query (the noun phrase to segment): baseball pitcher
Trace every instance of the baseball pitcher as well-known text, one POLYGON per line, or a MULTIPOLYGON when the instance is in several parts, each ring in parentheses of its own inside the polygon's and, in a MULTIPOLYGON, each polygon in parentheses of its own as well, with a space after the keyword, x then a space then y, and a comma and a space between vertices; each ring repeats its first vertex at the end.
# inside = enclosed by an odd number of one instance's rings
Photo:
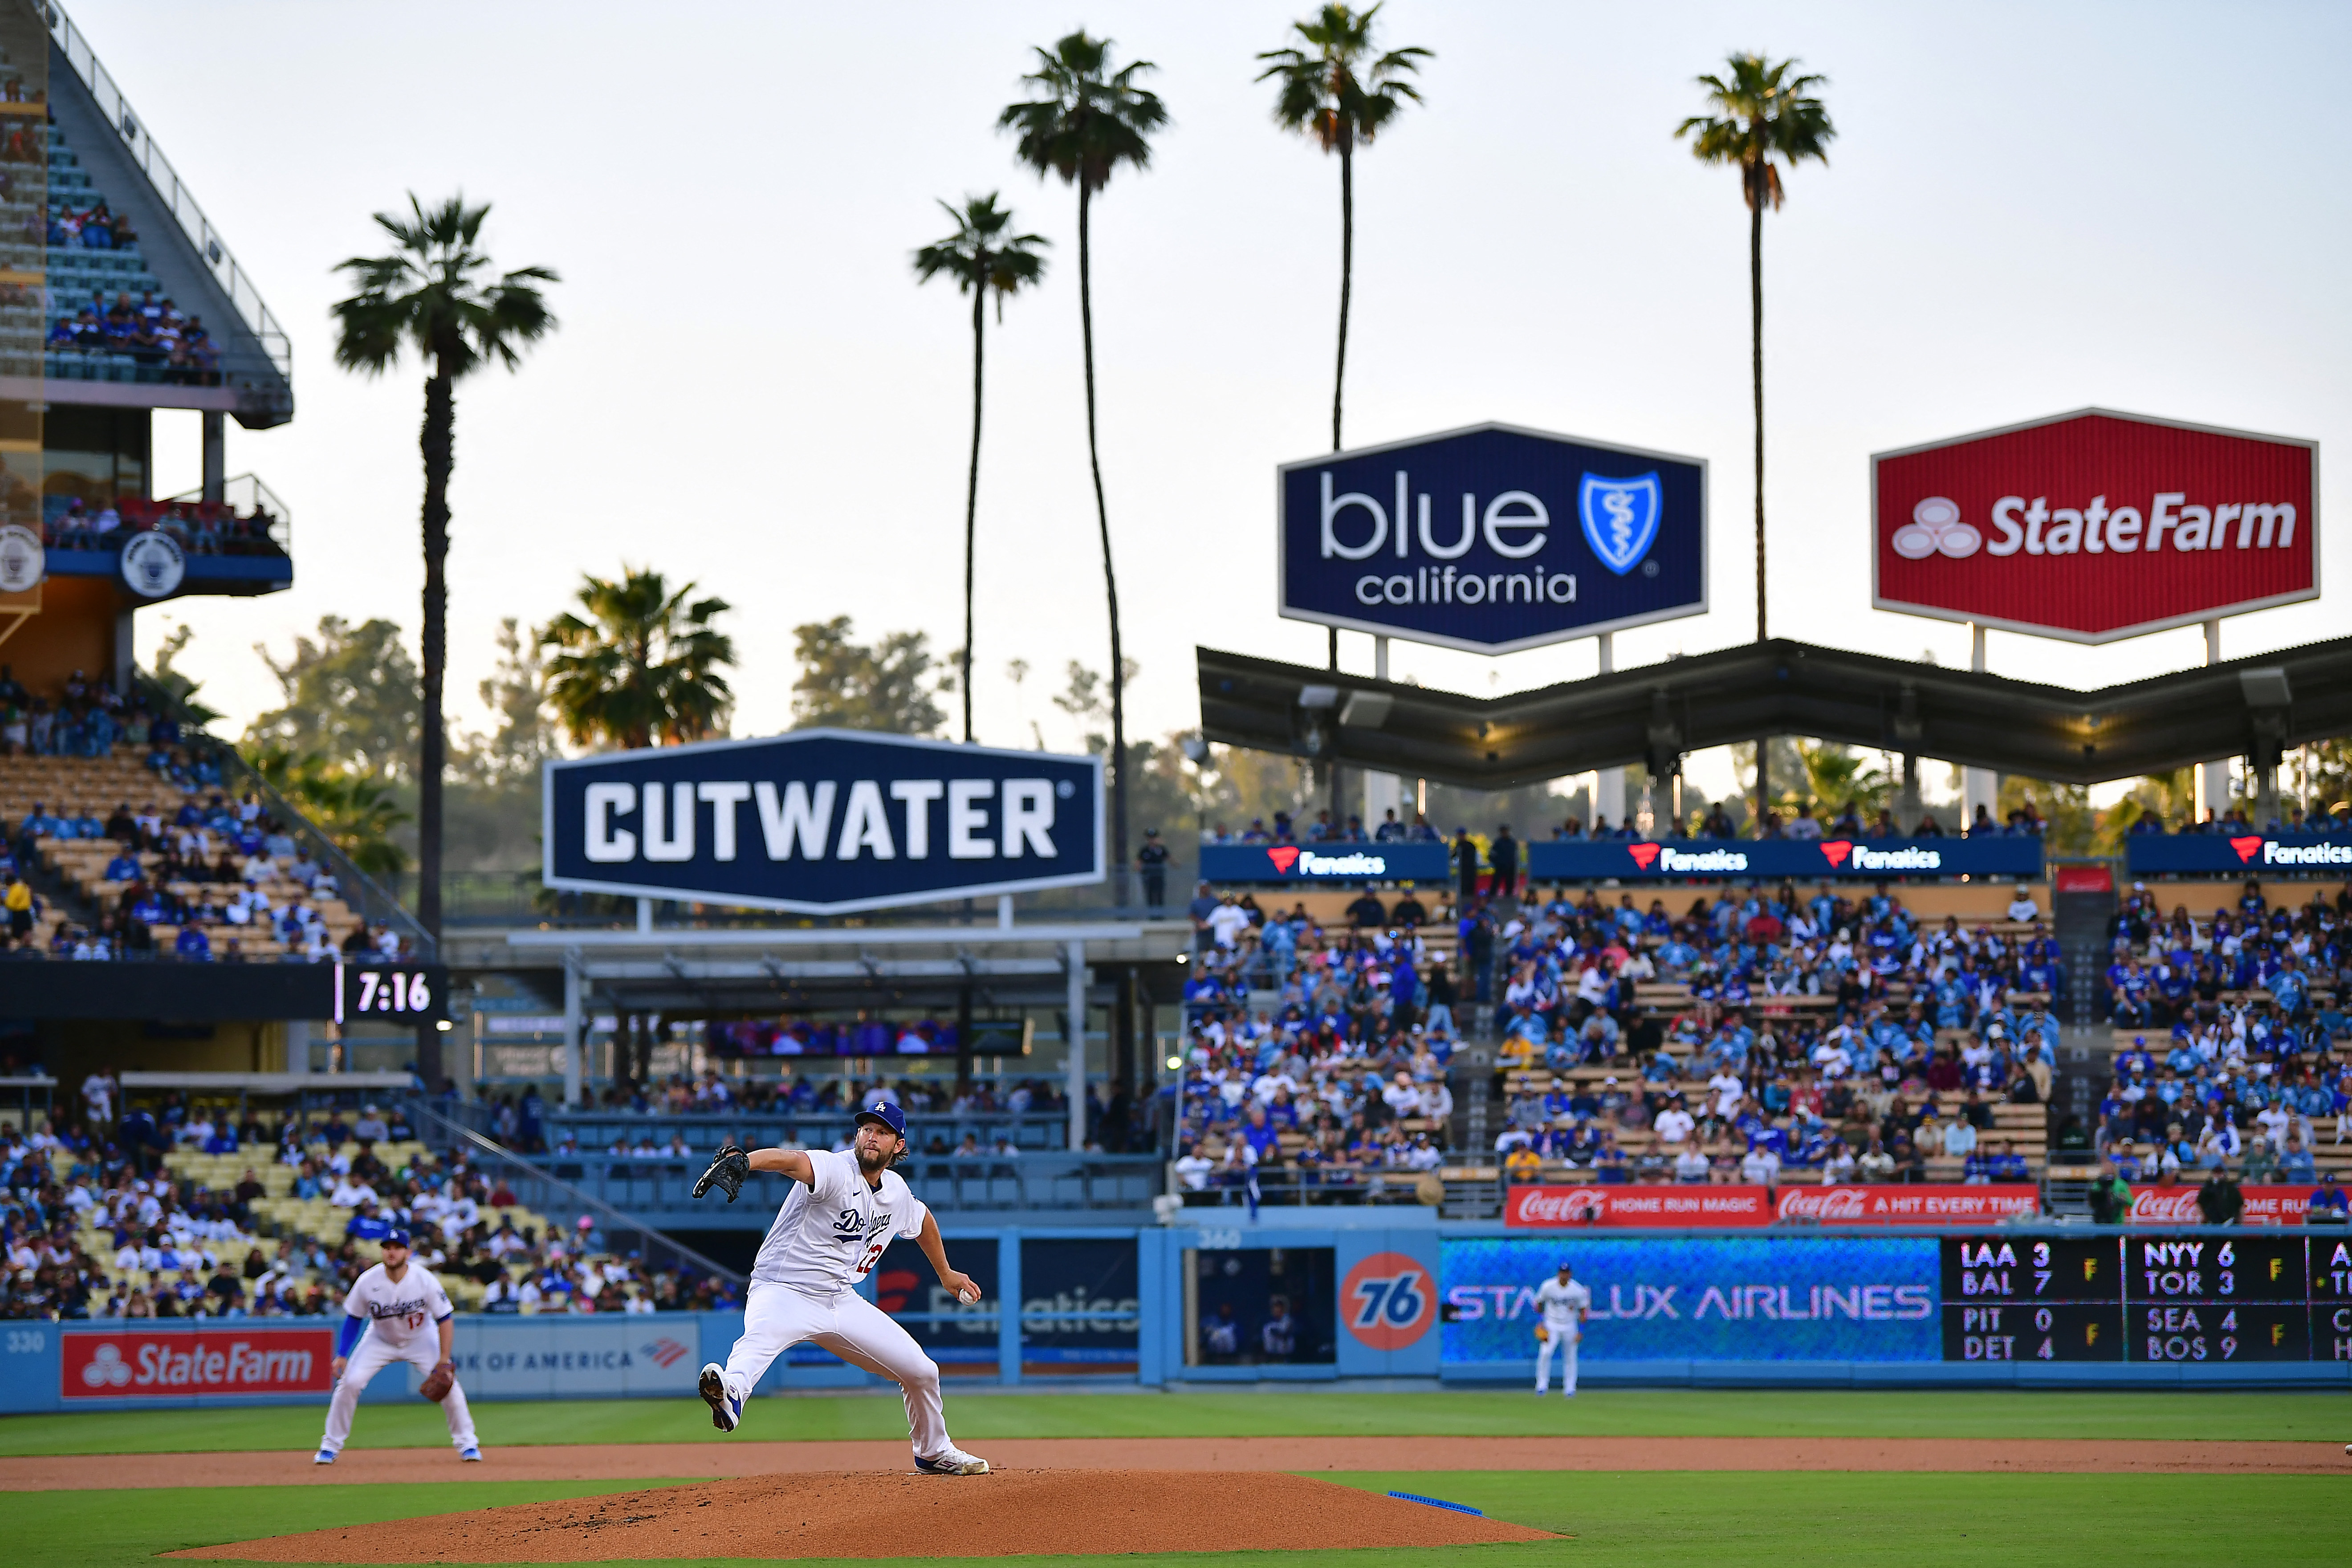
POLYGON ((987 1461, 960 1450, 950 1440, 943 1415, 938 1367, 902 1327, 854 1289, 897 1237, 916 1238, 943 1285, 969 1305, 981 1296, 971 1279, 950 1267, 934 1217, 891 1167, 906 1150, 905 1117, 899 1107, 885 1101, 858 1114, 852 1149, 847 1152, 723 1149, 693 1189, 697 1197, 717 1185, 731 1202, 752 1172, 783 1174, 795 1183, 758 1252, 746 1300, 744 1328, 723 1367, 713 1362, 701 1369, 698 1387, 721 1433, 738 1429, 748 1395, 774 1359, 797 1343, 812 1341, 850 1363, 897 1381, 902 1388, 918 1471, 931 1475, 986 1474, 987 1461))
POLYGON ((425 1370, 419 1393, 442 1405, 451 1439, 462 1461, 479 1461, 482 1458, 464 1393, 457 1384, 452 1359, 454 1306, 443 1287, 431 1273, 411 1260, 410 1232, 395 1226, 382 1240, 382 1261, 362 1273, 346 1296, 332 1368, 337 1379, 315 1464, 331 1465, 349 1437, 359 1397, 374 1374, 385 1365, 404 1360, 425 1370))
POLYGON ((1564 1259, 1559 1265, 1555 1278, 1545 1280, 1535 1294, 1542 1317, 1537 1330, 1539 1345, 1537 1362, 1536 1393, 1540 1396, 1548 1391, 1551 1363, 1556 1350, 1561 1353, 1563 1394, 1573 1399, 1577 1391, 1578 1352, 1582 1323, 1590 1312, 1591 1292, 1582 1283, 1573 1280, 1571 1266, 1564 1259))

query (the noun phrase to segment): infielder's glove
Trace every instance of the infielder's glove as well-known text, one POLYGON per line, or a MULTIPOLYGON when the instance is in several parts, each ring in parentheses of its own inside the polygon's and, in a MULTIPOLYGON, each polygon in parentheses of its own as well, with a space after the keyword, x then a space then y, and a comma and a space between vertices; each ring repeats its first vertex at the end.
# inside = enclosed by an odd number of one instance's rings
POLYGON ((698 1180, 691 1194, 698 1199, 715 1185, 724 1191, 730 1205, 735 1200, 742 1185, 751 1173, 749 1155, 744 1150, 730 1144, 722 1148, 711 1164, 698 1180))
POLYGON ((423 1379, 419 1390, 421 1395, 430 1401, 437 1404, 446 1400, 455 1385, 455 1375, 453 1364, 446 1360, 437 1363, 423 1379))

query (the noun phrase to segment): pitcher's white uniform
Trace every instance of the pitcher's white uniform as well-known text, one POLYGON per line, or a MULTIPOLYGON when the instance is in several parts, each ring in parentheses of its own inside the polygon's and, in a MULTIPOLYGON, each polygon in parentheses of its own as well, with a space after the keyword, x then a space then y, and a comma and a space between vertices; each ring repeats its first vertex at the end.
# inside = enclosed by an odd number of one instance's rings
POLYGON ((894 1171, 884 1171, 878 1188, 869 1187, 853 1153, 809 1150, 813 1185, 795 1183, 758 1252, 749 1288, 743 1332, 730 1351, 723 1374, 730 1397, 743 1401, 775 1359, 794 1344, 812 1341, 852 1364, 898 1382, 902 1388, 915 1455, 932 1459, 954 1451, 944 1423, 938 1368, 904 1328, 854 1290, 895 1237, 917 1237, 929 1211, 894 1171))
POLYGON ((1551 1362, 1556 1349, 1563 1355, 1562 1378, 1564 1394, 1573 1395, 1577 1389, 1578 1349, 1581 1332, 1581 1313, 1591 1307, 1591 1292, 1585 1285, 1573 1279, 1564 1284, 1554 1275, 1544 1281, 1535 1293, 1547 1333, 1538 1349, 1535 1390, 1539 1395, 1547 1391, 1551 1362))
MULTIPOLYGON (((321 1447, 323 1452, 339 1452, 348 1439, 360 1394, 376 1373, 389 1363, 406 1361, 429 1373, 439 1361, 439 1324, 454 1313, 451 1300, 438 1280, 418 1263, 411 1261, 399 1282, 392 1282, 381 1262, 363 1271, 344 1299, 345 1315, 368 1321, 368 1326, 352 1352, 344 1372, 332 1394, 321 1447)), ((460 1452, 479 1446, 462 1388, 454 1384, 442 1405, 452 1442, 460 1452)))

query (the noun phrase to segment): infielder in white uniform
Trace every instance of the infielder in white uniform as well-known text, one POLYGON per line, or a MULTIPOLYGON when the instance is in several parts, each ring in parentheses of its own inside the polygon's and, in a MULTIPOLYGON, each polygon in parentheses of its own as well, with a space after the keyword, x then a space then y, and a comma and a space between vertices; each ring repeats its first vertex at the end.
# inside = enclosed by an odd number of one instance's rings
POLYGON ((893 1379, 901 1384, 918 1471, 943 1475, 986 1474, 988 1462, 954 1447, 944 1423, 938 1367, 904 1329, 855 1289, 896 1237, 916 1238, 943 1285, 968 1304, 980 1299, 975 1282, 950 1266, 934 1217, 891 1167, 906 1148, 904 1114, 896 1104, 883 1102, 859 1113, 850 1152, 724 1149, 694 1189, 698 1197, 716 1184, 732 1197, 751 1172, 781 1173, 796 1183, 760 1248, 750 1283, 743 1333, 732 1347, 725 1367, 710 1363, 701 1370, 698 1387, 720 1432, 737 1430, 749 1393, 774 1360, 796 1343, 812 1341, 852 1364, 893 1379))
POLYGON ((1554 1279, 1545 1280, 1535 1294, 1543 1319, 1538 1331, 1539 1340, 1535 1390, 1539 1396, 1547 1393, 1554 1351, 1561 1352, 1563 1395, 1573 1399, 1577 1393, 1578 1352, 1582 1323, 1590 1313, 1591 1293, 1587 1287, 1572 1279, 1571 1266, 1563 1259, 1554 1279))
POLYGON ((362 1274, 347 1294, 331 1370, 337 1379, 315 1464, 332 1464, 349 1437, 359 1397, 375 1373, 389 1363, 406 1361, 425 1370, 425 1394, 441 1402, 451 1439, 462 1461, 479 1461, 482 1457, 463 1391, 456 1384, 452 1363, 454 1307, 445 1289, 430 1272, 411 1261, 410 1233, 395 1226, 382 1242, 382 1261, 362 1274), (447 1392, 437 1396, 432 1392, 446 1373, 447 1392))

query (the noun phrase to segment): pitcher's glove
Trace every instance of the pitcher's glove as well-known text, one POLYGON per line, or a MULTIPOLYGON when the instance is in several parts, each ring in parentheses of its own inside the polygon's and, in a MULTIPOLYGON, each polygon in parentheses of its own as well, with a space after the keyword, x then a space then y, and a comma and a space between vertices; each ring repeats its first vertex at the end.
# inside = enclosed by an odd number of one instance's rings
POLYGON ((1548 1329, 1545 1325, 1538 1323, 1534 1327, 1534 1333, 1536 1340, 1539 1342, 1548 1342, 1549 1339, 1549 1333, 1548 1329))
POLYGON ((715 1186, 724 1191, 730 1205, 735 1200, 743 1184, 751 1173, 749 1153, 738 1147, 730 1144, 722 1148, 711 1164, 698 1180, 692 1191, 693 1197, 699 1198, 715 1186))
POLYGON ((419 1390, 420 1394, 428 1400, 437 1404, 446 1400, 455 1385, 454 1366, 446 1360, 437 1363, 423 1379, 419 1390))

